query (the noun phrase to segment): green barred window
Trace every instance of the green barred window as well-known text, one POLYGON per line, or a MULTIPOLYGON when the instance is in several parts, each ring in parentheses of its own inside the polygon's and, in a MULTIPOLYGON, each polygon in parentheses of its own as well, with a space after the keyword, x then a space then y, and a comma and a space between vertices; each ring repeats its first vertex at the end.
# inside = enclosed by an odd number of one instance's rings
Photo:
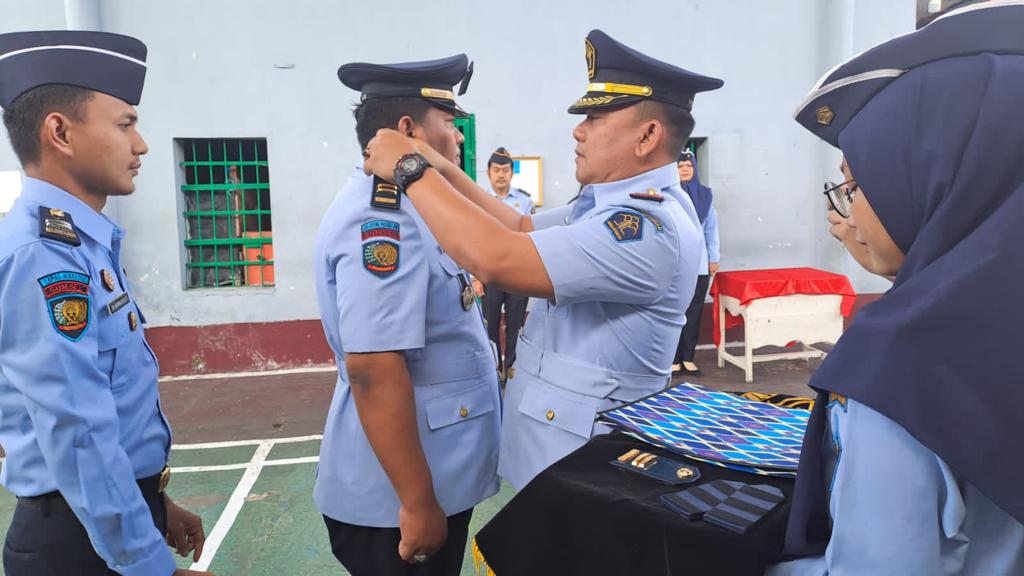
POLYGON ((455 118, 455 126, 463 133, 464 141, 460 147, 462 162, 462 169, 474 180, 476 180, 476 145, 475 122, 475 114, 471 114, 467 117, 463 117, 455 118))
POLYGON ((184 199, 186 266, 186 288, 253 287, 274 285, 274 274, 269 172, 266 139, 177 139, 183 173, 181 189, 184 199))

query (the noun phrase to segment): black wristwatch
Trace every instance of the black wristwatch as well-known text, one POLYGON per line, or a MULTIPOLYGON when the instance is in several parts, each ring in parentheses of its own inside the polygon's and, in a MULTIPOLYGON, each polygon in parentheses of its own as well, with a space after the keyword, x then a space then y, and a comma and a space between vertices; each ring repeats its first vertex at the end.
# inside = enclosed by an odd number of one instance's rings
POLYGON ((394 169, 395 184, 403 191, 413 183, 420 179, 431 165, 423 155, 418 153, 406 154, 399 158, 394 169))

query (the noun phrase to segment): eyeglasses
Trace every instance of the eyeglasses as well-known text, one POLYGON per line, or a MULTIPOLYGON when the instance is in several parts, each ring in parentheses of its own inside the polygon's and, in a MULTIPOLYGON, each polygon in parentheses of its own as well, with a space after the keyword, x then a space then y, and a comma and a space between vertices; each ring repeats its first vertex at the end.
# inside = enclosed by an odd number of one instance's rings
POLYGON ((851 214, 851 206, 853 199, 858 187, 854 180, 849 180, 840 184, 836 184, 832 182, 826 182, 824 193, 827 197, 831 206, 838 214, 844 218, 849 218, 851 214))

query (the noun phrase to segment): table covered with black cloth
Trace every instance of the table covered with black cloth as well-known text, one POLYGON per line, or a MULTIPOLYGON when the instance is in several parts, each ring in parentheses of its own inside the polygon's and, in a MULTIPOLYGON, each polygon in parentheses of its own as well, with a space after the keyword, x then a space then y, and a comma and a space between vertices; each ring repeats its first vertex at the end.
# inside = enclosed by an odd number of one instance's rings
POLYGON ((642 576, 677 575, 761 575, 766 567, 780 560, 793 488, 793 479, 753 475, 686 459, 619 433, 598 436, 539 475, 511 500, 476 536, 476 543, 495 576, 593 575, 642 576), (718 479, 776 486, 787 499, 742 536, 700 520, 690 521, 661 503, 660 496, 718 479), (695 483, 672 486, 608 464, 633 447, 697 466, 702 477, 695 483))

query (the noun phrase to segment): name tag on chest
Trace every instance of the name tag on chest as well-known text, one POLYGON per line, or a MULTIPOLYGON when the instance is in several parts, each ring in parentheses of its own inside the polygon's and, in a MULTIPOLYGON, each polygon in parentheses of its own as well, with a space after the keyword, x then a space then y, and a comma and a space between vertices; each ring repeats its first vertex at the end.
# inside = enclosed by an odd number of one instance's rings
POLYGON ((107 304, 106 308, 109 315, 114 315, 118 311, 124 307, 130 302, 130 296, 126 293, 122 293, 121 295, 107 304))

